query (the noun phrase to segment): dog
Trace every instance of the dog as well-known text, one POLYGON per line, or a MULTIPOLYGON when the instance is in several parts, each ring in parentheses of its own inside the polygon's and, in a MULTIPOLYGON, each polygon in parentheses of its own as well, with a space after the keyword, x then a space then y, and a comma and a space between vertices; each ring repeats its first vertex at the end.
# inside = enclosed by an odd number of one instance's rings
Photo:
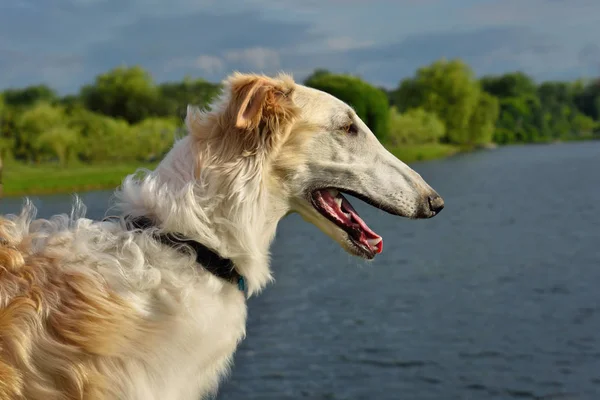
POLYGON ((71 214, 36 220, 36 208, 27 200, 21 212, 0 217, 0 399, 57 400, 70 399, 195 400, 217 394, 218 384, 228 375, 237 345, 246 337, 247 298, 257 294, 272 281, 269 249, 279 221, 290 213, 297 213, 338 243, 346 252, 370 261, 383 250, 383 239, 366 224, 343 194, 349 194, 391 214, 412 219, 432 218, 445 207, 442 199, 420 175, 390 153, 348 104, 329 94, 295 82, 292 76, 283 73, 274 76, 235 72, 224 79, 222 92, 206 111, 188 105, 185 120, 186 133, 176 141, 154 170, 142 170, 125 178, 114 194, 114 217, 96 221, 85 218, 85 206, 76 199, 71 214))

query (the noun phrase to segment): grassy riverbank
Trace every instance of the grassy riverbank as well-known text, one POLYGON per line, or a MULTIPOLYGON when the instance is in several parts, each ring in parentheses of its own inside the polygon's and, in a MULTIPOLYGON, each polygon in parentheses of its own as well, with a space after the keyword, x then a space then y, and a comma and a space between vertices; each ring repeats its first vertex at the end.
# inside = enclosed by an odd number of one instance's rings
POLYGON ((16 196, 78 192, 114 188, 119 185, 124 177, 139 168, 153 168, 156 164, 77 165, 63 168, 56 165, 44 164, 35 166, 12 162, 6 164, 4 168, 4 196, 16 196))
POLYGON ((414 145, 404 145, 389 149, 395 156, 406 163, 411 163, 417 161, 424 161, 443 158, 453 155, 466 150, 461 150, 461 148, 457 146, 447 144, 435 143, 430 144, 414 145))
MULTIPOLYGON (((4 168, 4 196, 17 196, 62 193, 80 192, 92 190, 109 189, 117 187, 125 176, 133 172, 138 168, 154 168, 156 164, 117 164, 89 165, 81 164, 63 168, 53 164, 30 165, 14 162, 8 162, 4 168)), ((403 146, 389 149, 392 153, 402 160, 408 163, 441 158, 457 153, 460 149, 455 146, 440 144, 435 144, 403 146)))

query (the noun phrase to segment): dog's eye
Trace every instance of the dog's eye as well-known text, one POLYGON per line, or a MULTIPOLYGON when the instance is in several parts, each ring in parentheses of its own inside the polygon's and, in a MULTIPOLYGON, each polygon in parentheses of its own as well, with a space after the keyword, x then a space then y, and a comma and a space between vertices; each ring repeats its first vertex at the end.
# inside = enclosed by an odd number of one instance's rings
POLYGON ((344 128, 344 131, 349 134, 355 134, 358 132, 358 128, 357 127, 354 123, 349 123, 351 124, 347 124, 344 128))

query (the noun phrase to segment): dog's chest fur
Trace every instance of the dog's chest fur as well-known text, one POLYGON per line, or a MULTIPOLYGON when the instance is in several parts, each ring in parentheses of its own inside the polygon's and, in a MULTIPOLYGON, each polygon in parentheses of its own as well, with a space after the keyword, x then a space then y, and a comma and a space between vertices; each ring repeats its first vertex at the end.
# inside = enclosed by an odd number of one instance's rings
POLYGON ((221 296, 210 295, 211 289, 199 282, 197 286, 197 292, 190 293, 188 298, 179 301, 172 297, 165 291, 160 289, 150 294, 156 310, 145 316, 149 320, 158 321, 142 344, 131 344, 139 347, 138 357, 129 358, 124 367, 124 374, 116 374, 115 378, 122 381, 124 398, 133 399, 151 399, 196 400, 216 390, 220 381, 227 373, 238 343, 245 336, 246 306, 242 294, 226 288, 221 296), (173 307, 179 308, 176 312, 173 307))
MULTIPOLYGON (((125 359, 122 373, 110 374, 123 389, 123 398, 135 400, 149 399, 196 400, 217 390, 219 382, 228 372, 237 345, 244 338, 247 311, 244 294, 237 287, 206 272, 187 258, 177 257, 175 252, 163 247, 162 252, 169 253, 168 261, 162 260, 158 254, 153 266, 146 261, 146 273, 139 276, 155 275, 155 280, 149 290, 143 288, 148 281, 137 281, 138 288, 132 289, 131 285, 136 285, 135 279, 128 283, 129 288, 121 293, 142 316, 140 342, 131 344, 136 353, 125 359)), ((152 250, 145 249, 146 257, 152 259, 152 250)), ((114 288, 118 291, 121 283, 116 281, 114 288)), ((114 277, 110 274, 107 281, 111 281, 114 277)))

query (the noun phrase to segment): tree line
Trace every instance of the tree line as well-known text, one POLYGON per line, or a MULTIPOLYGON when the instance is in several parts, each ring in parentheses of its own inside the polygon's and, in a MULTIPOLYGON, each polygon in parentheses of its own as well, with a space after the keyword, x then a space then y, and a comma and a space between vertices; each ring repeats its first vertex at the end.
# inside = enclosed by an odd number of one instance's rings
MULTIPOLYGON (((413 145, 439 142, 468 147, 491 144, 530 143, 594 138, 600 135, 600 80, 537 83, 529 76, 521 72, 477 78, 467 64, 458 59, 450 60, 442 59, 417 70, 413 76, 401 80, 395 89, 387 90, 373 86, 359 77, 318 69, 302 83, 329 92, 350 104, 384 144, 390 146, 413 145)), ((7 89, 0 93, 0 158, 18 160, 30 163, 57 162, 61 164, 142 161, 158 160, 166 152, 181 129, 187 104, 193 104, 205 109, 221 90, 221 85, 201 79, 187 78, 180 82, 155 83, 149 73, 139 66, 118 67, 97 76, 93 83, 83 86, 76 95, 60 96, 47 85, 38 85, 15 89, 7 89)))

